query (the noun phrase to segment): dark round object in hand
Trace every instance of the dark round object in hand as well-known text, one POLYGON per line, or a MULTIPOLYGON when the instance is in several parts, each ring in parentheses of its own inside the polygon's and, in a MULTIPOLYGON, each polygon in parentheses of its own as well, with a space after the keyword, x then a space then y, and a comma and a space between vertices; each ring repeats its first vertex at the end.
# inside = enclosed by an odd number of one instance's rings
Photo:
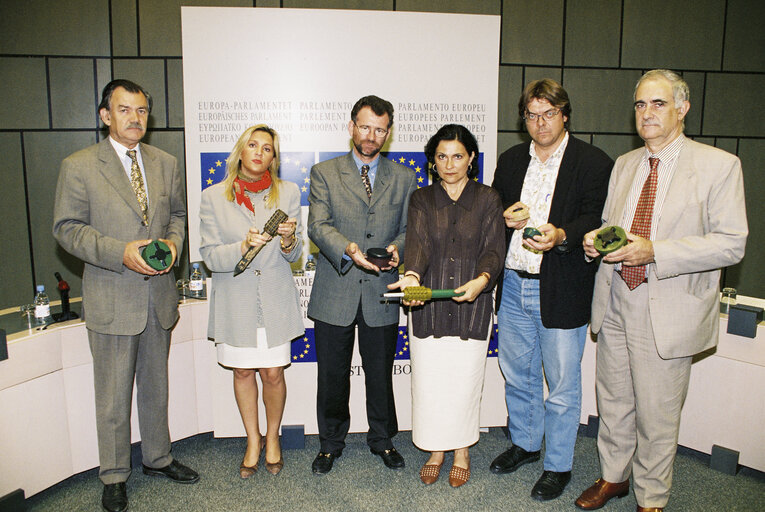
POLYGON ((532 238, 537 235, 542 235, 542 234, 537 228, 531 227, 526 227, 523 231, 523 238, 532 238))
POLYGON ((371 263, 379 267, 384 267, 388 266, 392 256, 385 248, 369 248, 366 253, 367 260, 371 263))
POLYGON ((159 240, 155 240, 145 246, 141 253, 142 257, 146 263, 154 269, 160 271, 167 269, 170 265, 172 261, 172 254, 170 249, 167 244, 159 240))
POLYGON ((601 255, 605 255, 615 251, 627 244, 627 237, 624 229, 618 226, 607 226, 599 231, 594 240, 594 247, 601 255))

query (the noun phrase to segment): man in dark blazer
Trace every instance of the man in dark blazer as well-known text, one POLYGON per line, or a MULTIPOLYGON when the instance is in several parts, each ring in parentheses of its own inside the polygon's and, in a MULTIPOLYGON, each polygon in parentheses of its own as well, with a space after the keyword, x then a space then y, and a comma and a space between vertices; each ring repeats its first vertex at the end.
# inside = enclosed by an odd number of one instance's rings
MULTIPOLYGON (((604 256, 597 271, 593 296, 591 331, 598 334, 596 378, 596 393, 599 417, 598 442, 601 477, 575 500, 578 507, 587 510, 600 509, 611 499, 629 494, 631 476, 638 512, 663 511, 669 498, 683 403, 687 394, 693 356, 718 345, 720 268, 738 263, 744 255, 748 229, 741 162, 735 155, 684 137, 684 120, 691 107, 688 85, 676 72, 659 69, 646 72, 635 85, 634 104, 636 128, 645 145, 617 158, 602 215, 603 226, 620 226, 626 230, 629 244, 604 256)), ((584 235, 584 252, 593 259, 599 256, 593 244, 598 228, 584 235)))
POLYGON ((404 460, 391 443, 398 430, 392 384, 392 369, 398 332, 399 306, 379 299, 387 286, 398 279, 396 270, 402 260, 409 197, 416 188, 415 174, 406 167, 380 157, 379 152, 387 140, 393 120, 393 108, 391 103, 376 96, 365 96, 354 105, 348 128, 354 146, 349 154, 316 164, 312 169, 309 200, 308 235, 320 250, 307 316, 313 319, 318 367, 317 412, 321 448, 312 465, 313 472, 319 474, 330 472, 335 458, 341 455, 349 428, 350 369, 356 328, 358 328, 359 349, 365 377, 367 418, 369 426, 367 441, 372 453, 380 456, 387 467, 394 469, 404 467, 404 460), (365 257, 369 248, 386 248, 391 259, 380 268, 365 257))
POLYGON ((152 99, 141 86, 126 80, 114 80, 105 87, 99 109, 100 118, 109 129, 109 137, 100 143, 72 154, 62 162, 55 200, 53 234, 63 248, 84 262, 83 283, 83 303, 93 363, 100 468, 99 476, 103 483, 102 506, 109 511, 125 510, 128 504, 125 483, 131 472, 131 443, 130 420, 134 377, 136 385, 144 473, 168 478, 181 483, 196 483, 199 475, 172 458, 168 422, 168 391, 167 362, 170 344, 170 332, 178 318, 176 281, 171 271, 183 242, 186 213, 183 180, 174 157, 158 149, 140 142, 145 133, 152 99), (173 258, 165 270, 156 271, 143 260, 140 253, 144 246, 157 239, 167 243, 173 258))
POLYGON ((550 500, 559 497, 570 479, 581 406, 581 362, 589 317, 595 269, 587 265, 580 245, 584 234, 599 225, 613 161, 601 150, 570 135, 567 129, 572 109, 566 91, 553 80, 545 79, 528 83, 519 102, 519 112, 533 141, 510 148, 499 157, 493 185, 499 192, 503 202, 508 247, 504 277, 497 292, 499 363, 506 382, 506 401, 512 446, 493 461, 489 469, 495 473, 510 473, 525 464, 539 460, 543 437, 545 441, 544 471, 530 493, 537 500, 550 500), (540 233, 528 238, 523 230, 527 227, 537 228, 540 233), (544 401, 543 386, 545 378, 549 388, 549 396, 544 401))

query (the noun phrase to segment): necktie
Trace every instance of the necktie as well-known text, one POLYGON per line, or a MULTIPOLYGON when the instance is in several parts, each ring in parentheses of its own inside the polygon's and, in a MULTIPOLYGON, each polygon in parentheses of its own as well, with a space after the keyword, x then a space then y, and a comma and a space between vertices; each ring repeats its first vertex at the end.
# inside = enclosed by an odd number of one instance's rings
POLYGON ((372 195, 372 189, 370 180, 368 174, 369 169, 370 169, 369 165, 362 165, 361 170, 361 176, 368 198, 371 199, 372 195))
MULTIPOLYGON (((650 238, 652 217, 654 207, 658 178, 657 170, 659 162, 659 158, 649 158, 650 170, 649 174, 644 184, 640 195, 638 201, 630 232, 644 238, 650 238)), ((646 265, 639 266, 622 266, 621 276, 631 291, 644 282, 646 275, 646 265)))
POLYGON ((148 208, 146 191, 141 173, 140 167, 138 163, 135 150, 128 150, 127 155, 132 159, 130 181, 137 199, 142 213, 142 218, 144 226, 148 226, 148 208))

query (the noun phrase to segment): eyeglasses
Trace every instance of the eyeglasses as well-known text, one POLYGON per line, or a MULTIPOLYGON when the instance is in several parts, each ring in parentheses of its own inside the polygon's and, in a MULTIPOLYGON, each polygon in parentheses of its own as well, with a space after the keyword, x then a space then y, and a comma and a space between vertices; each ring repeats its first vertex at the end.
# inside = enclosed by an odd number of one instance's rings
POLYGON ((371 130, 374 130, 374 135, 377 137, 383 137, 388 134, 388 130, 381 128, 373 128, 367 125, 363 125, 359 126, 355 121, 353 123, 356 127, 361 135, 365 136, 369 134, 371 130))
POLYGON ((546 120, 551 120, 560 113, 560 109, 551 109, 539 114, 526 111, 524 115, 524 120, 533 122, 540 118, 546 120))

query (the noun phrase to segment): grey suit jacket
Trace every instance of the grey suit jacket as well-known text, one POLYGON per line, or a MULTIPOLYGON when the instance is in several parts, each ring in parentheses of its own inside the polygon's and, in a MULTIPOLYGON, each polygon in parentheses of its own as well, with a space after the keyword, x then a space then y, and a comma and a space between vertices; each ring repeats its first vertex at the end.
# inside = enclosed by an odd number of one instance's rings
POLYGON ((308 311, 309 317, 337 326, 346 326, 353 323, 360 301, 365 321, 370 326, 376 327, 398 323, 400 305, 393 301, 388 303, 379 296, 387 290, 386 286, 399 278, 395 271, 382 272, 378 275, 360 268, 342 257, 349 242, 356 242, 363 252, 372 247, 386 247, 391 244, 396 245, 403 262, 407 213, 410 196, 417 189, 415 173, 406 167, 381 156, 371 199, 367 197, 359 172, 352 155, 349 154, 319 163, 312 168, 309 200, 308 235, 320 250, 308 311))
POLYGON ((241 245, 249 228, 254 227, 261 230, 276 209, 267 207, 263 201, 254 201, 255 214, 234 202, 228 201, 224 195, 224 183, 219 183, 202 191, 200 211, 200 252, 212 275, 208 336, 216 341, 236 346, 255 346, 257 322, 256 308, 261 308, 268 346, 272 347, 286 343, 304 333, 303 320, 299 305, 298 293, 292 277, 290 263, 298 260, 302 251, 302 233, 299 188, 293 183, 282 180, 277 207, 299 222, 296 230, 297 244, 288 255, 281 250, 279 236, 267 243, 242 274, 233 277, 233 271, 242 256, 241 245))
MULTIPOLYGON (((738 158, 719 149, 686 139, 664 202, 657 226, 656 239, 653 243, 656 263, 649 264, 648 285, 649 309, 657 351, 662 358, 687 357, 717 345, 719 325, 719 290, 720 268, 735 264, 743 258, 748 230, 745 208, 742 168, 738 158)), ((628 195, 644 150, 640 148, 621 156, 616 163, 610 179, 608 196, 604 207, 603 225, 621 225, 628 195)), ((614 272, 613 265, 601 263, 596 276, 592 313, 592 332, 599 332, 608 305, 612 280, 622 278, 614 272)))
POLYGON ((169 239, 174 243, 180 256, 183 244, 186 213, 183 180, 174 157, 154 147, 141 143, 141 151, 148 191, 148 226, 143 225, 139 205, 123 166, 109 140, 105 140, 71 155, 61 163, 54 210, 53 236, 65 250, 84 261, 83 296, 87 328, 103 334, 120 335, 133 335, 141 333, 147 324, 150 296, 162 328, 170 329, 178 318, 175 278, 172 272, 158 276, 148 277, 128 269, 122 263, 125 246, 128 242, 139 239, 169 239))

